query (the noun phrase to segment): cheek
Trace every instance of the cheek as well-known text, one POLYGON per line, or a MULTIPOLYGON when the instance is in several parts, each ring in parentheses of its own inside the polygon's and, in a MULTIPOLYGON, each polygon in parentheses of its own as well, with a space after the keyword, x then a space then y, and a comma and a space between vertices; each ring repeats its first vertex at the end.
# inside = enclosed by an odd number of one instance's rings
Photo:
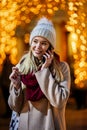
POLYGON ((47 51, 49 47, 44 47, 43 50, 43 52, 46 52, 47 51))
POLYGON ((31 49, 32 51, 35 47, 32 43, 31 45, 31 49))

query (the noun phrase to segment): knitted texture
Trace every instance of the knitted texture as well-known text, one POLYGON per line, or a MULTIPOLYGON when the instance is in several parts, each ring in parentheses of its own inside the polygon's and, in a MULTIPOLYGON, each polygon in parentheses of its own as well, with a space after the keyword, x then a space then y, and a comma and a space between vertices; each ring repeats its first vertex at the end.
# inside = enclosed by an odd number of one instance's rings
POLYGON ((31 73, 26 75, 21 75, 21 80, 26 86, 26 99, 32 101, 36 101, 44 97, 45 97, 39 86, 39 85, 34 74, 31 73))
POLYGON ((35 27, 32 31, 30 37, 30 45, 31 43, 33 38, 37 36, 39 36, 43 37, 49 41, 53 48, 55 47, 56 41, 56 33, 52 22, 46 18, 44 17, 40 19, 35 27))

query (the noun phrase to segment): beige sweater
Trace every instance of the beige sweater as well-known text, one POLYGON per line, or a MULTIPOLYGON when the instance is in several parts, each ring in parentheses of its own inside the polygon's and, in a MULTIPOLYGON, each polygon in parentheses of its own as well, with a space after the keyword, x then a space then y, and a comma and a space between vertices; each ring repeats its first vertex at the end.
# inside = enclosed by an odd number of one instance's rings
POLYGON ((20 89, 17 94, 15 93, 14 89, 11 83, 10 89, 10 93, 8 101, 10 108, 15 111, 20 113, 19 125, 19 129, 17 130, 66 130, 65 119, 65 109, 68 97, 69 97, 70 91, 70 72, 68 64, 65 62, 60 62, 60 66, 63 74, 64 76, 64 81, 60 82, 60 84, 58 84, 52 76, 48 68, 42 70, 35 73, 36 77, 41 89, 45 95, 47 97, 37 101, 33 102, 29 101, 25 101, 24 98, 24 93, 25 89, 20 89))

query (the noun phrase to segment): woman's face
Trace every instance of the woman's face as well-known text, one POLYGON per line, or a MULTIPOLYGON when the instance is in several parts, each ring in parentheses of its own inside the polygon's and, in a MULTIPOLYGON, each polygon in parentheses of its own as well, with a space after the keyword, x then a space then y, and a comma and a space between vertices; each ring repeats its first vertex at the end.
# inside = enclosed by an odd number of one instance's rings
POLYGON ((41 59, 44 54, 48 49, 50 45, 50 44, 45 38, 37 36, 38 37, 34 37, 34 39, 32 41, 31 46, 31 50, 34 56, 38 58, 39 59, 41 59))

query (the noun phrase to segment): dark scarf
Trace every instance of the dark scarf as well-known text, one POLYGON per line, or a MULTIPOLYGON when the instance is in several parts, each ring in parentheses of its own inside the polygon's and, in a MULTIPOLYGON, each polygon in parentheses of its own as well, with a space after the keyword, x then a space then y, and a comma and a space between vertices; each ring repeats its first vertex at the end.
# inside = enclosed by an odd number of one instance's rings
POLYGON ((36 78, 34 74, 30 73, 26 75, 21 75, 21 80, 26 86, 26 99, 32 101, 36 101, 44 97, 45 97, 45 96, 41 90, 36 78))
MULTIPOLYGON (((36 78, 34 74, 32 73, 28 73, 30 74, 22 75, 21 76, 21 80, 26 86, 26 99, 32 101, 36 101, 44 97, 45 97, 45 96, 41 90, 36 78)), ((58 62, 60 62, 60 59, 59 54, 58 56, 55 52, 54 55, 58 62)))

